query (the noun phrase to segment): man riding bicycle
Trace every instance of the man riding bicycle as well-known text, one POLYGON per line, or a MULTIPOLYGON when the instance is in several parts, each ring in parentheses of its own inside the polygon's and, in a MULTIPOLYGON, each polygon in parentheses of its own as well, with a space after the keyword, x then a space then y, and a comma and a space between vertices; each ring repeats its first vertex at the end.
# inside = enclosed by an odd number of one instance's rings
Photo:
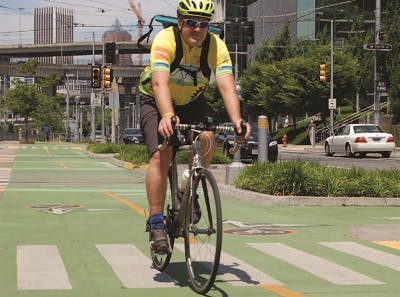
MULTIPOLYGON (((159 32, 153 40, 150 55, 150 65, 145 68, 141 75, 139 87, 141 97, 140 102, 141 128, 147 148, 149 157, 149 165, 146 175, 146 189, 150 212, 150 247, 161 254, 169 249, 163 214, 167 185, 168 170, 172 159, 172 147, 159 151, 158 146, 166 138, 174 133, 171 123, 171 118, 176 116, 178 123, 197 123, 202 122, 205 116, 212 116, 212 110, 203 97, 203 93, 210 82, 209 73, 203 69, 208 67, 214 75, 217 86, 222 96, 228 114, 238 133, 241 133, 241 125, 242 121, 239 101, 235 88, 230 57, 229 53, 224 42, 216 35, 208 32, 210 20, 214 17, 214 4, 212 0, 179 0, 177 8, 178 23, 159 32), (181 44, 181 60, 176 62, 178 44, 181 44), (207 46, 207 51, 201 50, 207 46), (205 68, 204 61, 208 64, 205 68)), ((212 132, 206 132, 201 135, 201 150, 203 154, 203 166, 207 166, 212 158, 214 146, 214 136, 212 132)), ((250 128, 248 124, 245 137, 251 134, 250 128)))

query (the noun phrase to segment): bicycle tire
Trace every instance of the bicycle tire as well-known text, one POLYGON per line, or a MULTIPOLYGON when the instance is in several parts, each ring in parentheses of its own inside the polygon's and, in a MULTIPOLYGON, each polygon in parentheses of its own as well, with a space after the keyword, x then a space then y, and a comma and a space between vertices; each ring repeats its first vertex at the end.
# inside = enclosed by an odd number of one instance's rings
POLYGON ((222 210, 219 192, 216 181, 211 172, 206 169, 200 169, 196 174, 193 172, 186 189, 185 194, 189 196, 186 211, 186 222, 184 230, 185 244, 185 252, 187 271, 189 278, 189 284, 192 290, 200 294, 206 294, 210 289, 214 283, 218 270, 222 244, 222 210), (198 203, 202 212, 199 222, 192 224, 193 216, 192 217, 195 195, 198 195, 198 203))

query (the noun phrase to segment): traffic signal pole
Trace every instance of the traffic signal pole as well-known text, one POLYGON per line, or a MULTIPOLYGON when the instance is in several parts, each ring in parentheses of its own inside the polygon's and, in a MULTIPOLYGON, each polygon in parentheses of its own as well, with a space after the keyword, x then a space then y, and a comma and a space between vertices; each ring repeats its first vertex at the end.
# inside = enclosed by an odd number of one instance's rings
MULTIPOLYGON (((92 86, 91 99, 91 139, 94 143, 95 139, 95 132, 96 128, 95 123, 95 101, 94 103, 95 94, 92 86)), ((92 51, 92 66, 95 66, 95 48, 94 50, 95 44, 95 32, 92 33, 93 38, 92 51)))
MULTIPOLYGON (((380 121, 380 94, 377 87, 378 85, 379 75, 377 72, 377 51, 374 51, 374 80, 373 85, 374 91, 373 89, 374 99, 374 124, 379 125, 380 121)), ((379 44, 380 42, 380 36, 379 36, 381 29, 381 0, 376 0, 375 21, 375 44, 379 44)))
MULTIPOLYGON (((105 93, 103 84, 102 83, 101 90, 101 128, 102 132, 101 136, 102 136, 101 142, 103 143, 107 142, 105 140, 105 135, 104 131, 105 127, 105 115, 104 106, 105 102, 104 97, 104 93, 105 93)), ((105 51, 104 34, 102 37, 102 69, 104 69, 105 61, 105 51)))

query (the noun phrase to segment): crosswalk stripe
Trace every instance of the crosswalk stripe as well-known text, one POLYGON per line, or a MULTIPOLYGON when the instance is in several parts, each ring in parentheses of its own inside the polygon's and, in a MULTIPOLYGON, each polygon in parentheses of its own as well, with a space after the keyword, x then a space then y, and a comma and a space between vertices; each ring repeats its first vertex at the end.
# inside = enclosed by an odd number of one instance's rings
POLYGON ((17 248, 17 286, 18 290, 59 290, 72 289, 66 270, 56 245, 19 245, 17 248))
POLYGON ((97 244, 96 247, 112 268, 114 272, 126 288, 144 288, 167 287, 176 287, 174 280, 166 274, 150 268, 151 260, 141 252, 133 244, 97 244))
POLYGON ((353 242, 320 242, 320 244, 336 250, 342 252, 364 259, 373 263, 385 266, 397 271, 400 271, 400 256, 393 255, 389 253, 385 252, 372 248, 353 242))
MULTIPOLYGON (((282 285, 282 283, 268 275, 256 268, 237 258, 232 256, 225 252, 221 252, 220 264, 218 274, 218 278, 230 283, 231 285, 240 287, 243 286, 249 286, 272 285, 282 285)), ((184 245, 180 243, 174 246, 184 253, 184 245)), ((199 248, 204 248, 203 245, 205 244, 199 244, 199 248)), ((192 253, 197 255, 197 252, 192 253)), ((191 248, 195 247, 194 244, 191 248)))
POLYGON ((299 250, 280 243, 248 243, 249 245, 262 252, 270 255, 306 271, 318 277, 339 285, 373 285, 384 284, 381 282, 347 268, 324 259, 299 250))

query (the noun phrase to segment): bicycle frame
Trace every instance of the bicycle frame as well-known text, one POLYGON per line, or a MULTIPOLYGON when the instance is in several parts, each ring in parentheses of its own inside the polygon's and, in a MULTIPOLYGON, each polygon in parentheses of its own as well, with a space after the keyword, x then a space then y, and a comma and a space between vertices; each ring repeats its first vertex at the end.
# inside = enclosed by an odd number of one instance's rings
MULTIPOLYGON (((202 163, 200 136, 204 131, 221 132, 234 132, 233 127, 215 126, 211 125, 209 120, 206 124, 193 125, 185 124, 178 124, 173 120, 173 125, 179 139, 180 130, 189 130, 195 134, 191 145, 173 146, 173 157, 169 172, 169 179, 171 197, 169 202, 166 206, 167 213, 165 218, 168 237, 169 249, 167 253, 158 253, 151 249, 153 267, 162 272, 169 264, 173 250, 175 238, 184 237, 186 263, 190 286, 196 293, 205 294, 210 289, 214 282, 218 269, 222 243, 222 213, 220 197, 216 180, 210 171, 205 168, 202 163), (178 199, 178 171, 176 154, 178 150, 193 150, 192 165, 189 177, 182 199, 178 199), (205 271, 198 267, 207 262, 205 271)), ((163 144, 158 147, 160 151, 167 147, 169 139, 165 139, 163 144)), ((240 149, 241 142, 237 141, 234 147, 235 151, 240 149)))
MULTIPOLYGON (((179 201, 178 196, 178 176, 177 167, 176 152, 179 150, 189 150, 189 149, 193 151, 193 164, 190 176, 192 176, 192 171, 195 175, 198 170, 203 169, 202 163, 202 159, 200 151, 200 143, 199 136, 204 131, 195 130, 191 130, 198 133, 191 145, 182 146, 174 152, 174 156, 171 165, 171 173, 172 181, 170 182, 171 188, 171 194, 172 208, 167 210, 173 214, 172 219, 172 225, 174 229, 170 230, 175 238, 182 237, 183 233, 183 229, 185 225, 186 221, 185 222, 186 216, 185 218, 187 203, 192 202, 186 200, 185 197, 191 197, 191 195, 183 195, 182 201, 179 201)), ((192 182, 191 177, 187 182, 192 182)))

